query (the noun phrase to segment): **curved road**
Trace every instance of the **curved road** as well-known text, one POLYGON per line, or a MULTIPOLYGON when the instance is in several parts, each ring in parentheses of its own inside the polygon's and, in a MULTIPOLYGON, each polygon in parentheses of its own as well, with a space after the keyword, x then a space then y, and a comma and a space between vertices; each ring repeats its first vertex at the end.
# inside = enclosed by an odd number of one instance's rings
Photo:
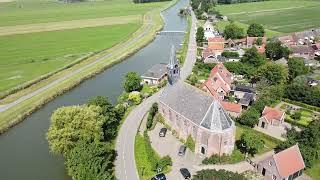
MULTIPOLYGON (((101 61, 106 59, 112 56, 115 53, 110 53, 102 57, 97 59, 91 63, 88 64, 76 70, 71 72, 60 78, 34 91, 33 92, 21 97, 14 101, 8 104, 2 105, 0 105, 0 112, 6 111, 8 109, 15 106, 16 105, 41 93, 49 89, 67 79, 78 74, 79 73, 95 65, 101 61)), ((150 32, 152 27, 154 24, 151 17, 147 13, 146 17, 147 21, 143 23, 147 24, 147 27, 143 29, 143 32, 133 39, 126 43, 118 49, 125 49, 133 45, 141 39, 148 33, 150 32)))
MULTIPOLYGON (((134 147, 135 137, 140 123, 144 115, 149 109, 153 103, 158 101, 161 91, 160 91, 155 94, 144 101, 138 106, 130 112, 122 126, 120 130, 117 138, 116 149, 118 155, 115 163, 116 175, 117 179, 124 180, 138 180, 139 176, 136 167, 134 153, 134 147)), ((195 39, 196 19, 194 14, 192 11, 192 22, 189 41, 187 54, 186 59, 184 65, 181 70, 181 79, 185 80, 190 73, 192 72, 192 68, 196 60, 196 48, 197 48, 195 39)))

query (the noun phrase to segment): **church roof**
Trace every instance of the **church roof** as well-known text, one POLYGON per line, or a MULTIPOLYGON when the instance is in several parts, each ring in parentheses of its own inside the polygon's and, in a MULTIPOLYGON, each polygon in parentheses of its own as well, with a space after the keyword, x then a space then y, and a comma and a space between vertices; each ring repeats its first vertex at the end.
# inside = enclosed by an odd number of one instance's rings
POLYGON ((178 64, 176 56, 175 48, 172 44, 171 51, 169 62, 168 67, 172 69, 173 67, 174 69, 174 66, 178 64))
POLYGON ((191 121, 195 124, 203 127, 211 131, 221 131, 229 128, 233 126, 234 124, 230 117, 227 114, 220 104, 216 99, 204 92, 192 86, 180 81, 179 81, 172 85, 168 85, 164 90, 160 97, 160 101, 178 113, 191 121))

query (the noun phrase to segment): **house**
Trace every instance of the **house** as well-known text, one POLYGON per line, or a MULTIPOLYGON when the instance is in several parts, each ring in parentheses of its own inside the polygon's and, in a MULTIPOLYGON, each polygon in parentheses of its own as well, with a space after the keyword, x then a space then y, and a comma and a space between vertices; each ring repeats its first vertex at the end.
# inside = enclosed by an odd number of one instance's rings
POLYGON ((215 36, 214 32, 214 28, 211 22, 207 20, 203 26, 204 31, 204 35, 207 41, 209 38, 214 38, 215 36))
POLYGON ((266 106, 265 106, 264 110, 263 110, 261 118, 259 120, 258 126, 267 129, 269 125, 278 126, 284 122, 285 112, 278 110, 278 109, 266 106))
POLYGON ((208 157, 214 154, 220 155, 227 154, 231 154, 234 148, 236 127, 235 124, 223 108, 218 100, 197 88, 179 80, 179 66, 177 61, 170 60, 170 66, 168 66, 168 84, 161 93, 159 101, 159 111, 163 116, 170 127, 177 132, 177 135, 181 138, 185 140, 190 136, 195 140, 195 153, 208 157))
POLYGON ((271 156, 270 156, 263 160, 258 163, 256 167, 256 170, 268 179, 277 180, 292 180, 297 178, 302 175, 303 169, 305 168, 305 164, 299 148, 298 145, 295 145, 291 147, 271 156))
POLYGON ((241 114, 242 110, 242 106, 240 104, 224 101, 220 101, 221 104, 224 110, 228 113, 229 113, 230 116, 235 117, 239 117, 241 114))
POLYGON ((156 85, 158 84, 165 79, 166 79, 167 73, 167 64, 163 63, 159 63, 161 64, 156 64, 153 66, 151 68, 141 75, 141 77, 144 83, 152 85, 156 85))
POLYGON ((284 35, 286 36, 281 36, 276 38, 276 40, 280 41, 282 44, 288 47, 294 45, 296 45, 297 44, 295 40, 292 35, 284 35))
POLYGON ((237 47, 240 48, 252 48, 254 45, 257 48, 258 52, 262 54, 263 52, 264 54, 265 50, 267 39, 266 37, 251 37, 247 36, 247 37, 240 39, 234 39, 236 40, 229 39, 225 41, 226 46, 230 47, 231 48, 237 47), (261 41, 261 44, 257 43, 257 41, 261 41))
POLYGON ((315 50, 311 47, 307 45, 293 45, 288 48, 291 50, 292 54, 289 56, 290 58, 295 57, 307 59, 314 59, 315 54, 315 50))
POLYGON ((223 100, 226 95, 231 91, 231 85, 233 81, 233 76, 225 67, 222 63, 219 63, 211 70, 210 75, 208 79, 203 85, 202 89, 207 92, 208 92, 213 96, 221 100, 223 100))
POLYGON ((208 46, 203 50, 202 54, 202 58, 204 61, 205 62, 219 62, 218 57, 221 57, 221 55, 224 50, 224 38, 220 37, 209 37, 208 40, 208 46))
POLYGON ((255 99, 255 91, 253 87, 247 86, 237 85, 231 90, 230 94, 235 96, 238 102, 243 108, 247 108, 255 99))

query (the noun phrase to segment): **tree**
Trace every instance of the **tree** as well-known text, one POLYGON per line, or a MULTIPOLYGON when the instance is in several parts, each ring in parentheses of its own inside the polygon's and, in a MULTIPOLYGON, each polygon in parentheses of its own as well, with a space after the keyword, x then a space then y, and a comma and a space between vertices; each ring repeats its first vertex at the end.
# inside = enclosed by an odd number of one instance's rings
POLYGON ((254 43, 256 45, 261 46, 263 43, 263 39, 260 37, 256 39, 254 43))
POLYGON ((232 39, 239 39, 243 37, 244 37, 244 32, 243 28, 242 28, 238 26, 234 23, 231 23, 226 26, 225 25, 224 34, 225 38, 227 39, 231 38, 232 39))
POLYGON ((247 31, 247 35, 250 37, 263 37, 265 33, 264 27, 261 24, 253 23, 251 24, 250 24, 247 31))
POLYGON ((228 171, 224 170, 206 169, 205 170, 201 170, 196 172, 197 173, 193 176, 193 180, 245 180, 245 177, 242 175, 235 172, 228 171))
POLYGON ((91 105, 98 106, 102 109, 101 114, 104 118, 104 122, 102 126, 104 133, 104 138, 105 140, 109 140, 114 138, 116 137, 119 124, 124 114, 124 112, 118 111, 115 108, 108 99, 107 97, 99 96, 93 98, 88 101, 88 105, 91 106, 91 105))
POLYGON ((152 127, 154 120, 154 118, 156 114, 158 111, 158 105, 157 103, 153 103, 152 107, 150 108, 149 113, 147 119, 147 125, 146 123, 147 129, 150 129, 152 127))
POLYGON ((129 95, 128 100, 134 104, 136 105, 140 104, 142 100, 141 97, 140 93, 138 92, 131 92, 129 95))
POLYGON ((264 143, 262 139, 254 133, 250 131, 247 131, 242 134, 240 139, 240 143, 239 143, 241 147, 237 147, 240 149, 241 149, 250 154, 253 155, 260 151, 264 146, 264 143))
POLYGON ((196 37, 196 42, 201 45, 202 43, 203 41, 204 43, 205 38, 204 40, 205 36, 204 38, 204 31, 203 27, 199 27, 197 28, 196 37))
POLYGON ((283 58, 284 58, 288 59, 290 52, 289 48, 282 45, 280 41, 272 41, 268 43, 267 42, 266 49, 265 54, 266 52, 266 57, 271 59, 273 60, 277 60, 283 58))
POLYGON ((288 63, 289 79, 292 80, 298 76, 306 74, 309 72, 309 68, 305 66, 303 59, 299 58, 293 58, 289 59, 288 63))
POLYGON ((142 87, 140 83, 141 83, 141 77, 135 72, 128 72, 125 77, 125 80, 123 84, 124 88, 126 92, 138 91, 141 90, 142 87))
POLYGON ((196 85, 194 84, 198 83, 198 79, 196 75, 195 74, 191 74, 188 78, 188 80, 189 80, 191 85, 196 85))
POLYGON ((251 127, 253 127, 258 123, 260 115, 260 112, 255 109, 251 107, 252 108, 250 108, 242 114, 239 118, 239 122, 244 125, 251 127))
POLYGON ((278 64, 272 63, 268 63, 260 67, 259 68, 257 74, 258 72, 258 78, 263 80, 267 80, 266 81, 271 84, 269 85, 285 84, 287 80, 288 76, 287 70, 286 70, 284 66, 278 64))
POLYGON ((102 109, 97 106, 72 106, 68 107, 63 107, 56 110, 53 114, 51 118, 51 123, 47 134, 47 138, 49 143, 49 147, 51 152, 64 155, 70 151, 75 145, 78 141, 82 140, 88 142, 96 141, 100 141, 103 137, 103 131, 102 126, 105 120, 102 114, 102 109))
POLYGON ((113 163, 116 157, 115 152, 112 148, 112 145, 104 143, 92 143, 84 141, 78 141, 75 146, 66 156, 66 165, 68 174, 74 179, 101 179, 99 180, 106 179, 115 179, 113 169, 114 166, 113 163))
POLYGON ((185 143, 185 144, 193 153, 195 150, 195 142, 192 137, 193 136, 189 135, 185 143))
POLYGON ((256 47, 254 45, 253 47, 247 50, 246 51, 241 60, 241 62, 251 65, 255 67, 258 67, 265 63, 265 58, 260 54, 259 53, 256 47))

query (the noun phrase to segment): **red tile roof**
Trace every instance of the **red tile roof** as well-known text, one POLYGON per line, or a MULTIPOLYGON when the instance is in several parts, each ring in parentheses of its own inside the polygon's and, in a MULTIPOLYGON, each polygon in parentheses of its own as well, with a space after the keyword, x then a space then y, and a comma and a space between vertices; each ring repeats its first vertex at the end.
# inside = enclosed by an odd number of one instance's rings
POLYGON ((233 103, 231 102, 222 101, 220 102, 223 107, 226 111, 238 113, 242 113, 241 112, 242 109, 240 104, 233 103))
POLYGON ((215 54, 215 53, 212 49, 208 48, 204 49, 202 53, 202 57, 206 59, 207 58, 211 56, 214 56, 215 54))
POLYGON ((290 175, 295 173, 296 172, 305 168, 305 165, 301 154, 299 149, 298 145, 295 145, 274 155, 273 156, 274 159, 280 176, 284 178, 289 176, 290 175))
POLYGON ((284 116, 284 112, 277 109, 266 106, 265 105, 264 111, 263 109, 262 115, 266 120, 270 122, 274 120, 276 120, 281 121, 283 116, 284 116))
POLYGON ((227 84, 231 86, 232 81, 233 83, 232 75, 225 67, 222 63, 217 64, 213 69, 212 69, 210 73, 210 77, 212 77, 216 74, 218 73, 227 84))
POLYGON ((214 50, 218 50, 223 51, 224 49, 224 45, 225 41, 224 38, 218 37, 212 37, 214 38, 209 38, 208 41, 208 48, 214 50))

